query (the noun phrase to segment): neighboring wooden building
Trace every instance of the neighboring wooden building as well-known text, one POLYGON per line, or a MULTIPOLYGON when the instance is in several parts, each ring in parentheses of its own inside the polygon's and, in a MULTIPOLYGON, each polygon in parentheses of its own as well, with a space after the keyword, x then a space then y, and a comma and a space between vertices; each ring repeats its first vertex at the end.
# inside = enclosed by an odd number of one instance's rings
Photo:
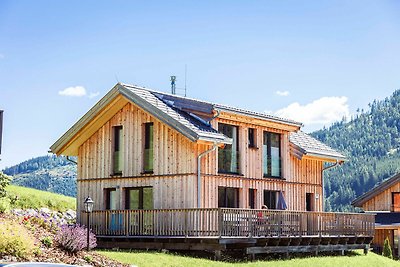
MULTIPOLYGON (((265 204, 270 210, 285 209, 292 211, 323 211, 323 179, 324 163, 340 164, 346 159, 343 155, 301 131, 301 123, 265 114, 164 93, 130 85, 119 83, 109 92, 51 147, 51 151, 57 155, 78 156, 78 188, 77 203, 78 215, 83 209, 83 201, 86 196, 91 196, 95 202, 95 210, 101 211, 191 209, 212 212, 221 208, 259 209, 265 204)), ((125 234, 129 226, 126 217, 124 220, 125 234)), ((150 228, 154 231, 154 217, 150 228)), ((78 216, 78 221, 84 223, 84 219, 78 216)), ((146 230, 140 229, 142 235, 146 230)), ((168 220, 163 217, 163 223, 168 220)), ((195 223, 196 227, 201 223, 195 223)))
POLYGON ((389 238, 394 256, 400 257, 400 248, 399 244, 400 236, 400 173, 387 179, 353 201, 352 205, 360 208, 367 212, 376 214, 375 221, 375 233, 372 245, 377 252, 382 252, 384 241, 387 236, 389 238))

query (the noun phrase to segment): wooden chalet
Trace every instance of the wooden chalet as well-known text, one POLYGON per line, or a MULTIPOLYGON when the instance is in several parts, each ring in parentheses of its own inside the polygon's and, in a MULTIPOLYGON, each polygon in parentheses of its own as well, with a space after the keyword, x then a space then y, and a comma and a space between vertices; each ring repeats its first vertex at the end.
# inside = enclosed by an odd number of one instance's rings
POLYGON ((399 244, 400 236, 400 173, 385 180, 366 193, 360 196, 352 202, 353 206, 361 208, 367 213, 372 213, 376 214, 375 221, 375 231, 374 238, 372 242, 372 246, 375 251, 379 253, 382 253, 385 238, 388 237, 391 244, 393 255, 398 258, 400 257, 400 248, 399 244))
MULTIPOLYGON (((136 86, 118 83, 92 108, 58 140, 50 148, 56 155, 77 156, 78 173, 77 177, 77 204, 78 214, 82 213, 84 197, 90 196, 96 202, 90 226, 97 233, 99 246, 108 247, 190 249, 221 251, 240 248, 251 254, 272 252, 342 250, 366 247, 372 239, 374 220, 373 214, 323 213, 323 172, 328 167, 341 163, 346 159, 343 155, 301 131, 302 123, 265 114, 155 91, 136 86), (261 209, 264 204, 269 209, 261 209)), ((78 222, 87 224, 86 216, 78 215, 78 222)))

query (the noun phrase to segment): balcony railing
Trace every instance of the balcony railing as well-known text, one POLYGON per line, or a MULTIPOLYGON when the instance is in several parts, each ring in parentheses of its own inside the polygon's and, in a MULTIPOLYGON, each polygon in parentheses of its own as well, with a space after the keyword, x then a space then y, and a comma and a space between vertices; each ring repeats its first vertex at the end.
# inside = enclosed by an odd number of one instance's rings
MULTIPOLYGON (((166 209, 144 210, 120 210, 92 211, 90 226, 98 236, 153 236, 157 237, 168 236, 201 237, 205 236, 226 237, 252 237, 277 236, 373 236, 375 219, 372 214, 342 213, 310 212, 267 210, 217 208, 201 209, 166 209)), ((85 213, 81 217, 81 224, 87 224, 85 213)))

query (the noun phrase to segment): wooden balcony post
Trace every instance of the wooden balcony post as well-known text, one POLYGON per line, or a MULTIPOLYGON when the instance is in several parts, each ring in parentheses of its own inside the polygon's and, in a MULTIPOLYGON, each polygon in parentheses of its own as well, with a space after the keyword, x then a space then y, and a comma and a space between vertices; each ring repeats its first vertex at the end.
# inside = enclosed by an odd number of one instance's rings
POLYGON ((218 208, 218 234, 219 238, 221 238, 223 231, 223 216, 222 209, 220 208, 218 208))

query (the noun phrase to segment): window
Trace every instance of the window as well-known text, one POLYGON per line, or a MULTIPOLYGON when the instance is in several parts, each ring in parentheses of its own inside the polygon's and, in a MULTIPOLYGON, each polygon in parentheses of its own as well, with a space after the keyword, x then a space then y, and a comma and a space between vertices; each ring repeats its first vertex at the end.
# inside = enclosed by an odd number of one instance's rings
POLYGON ((113 146, 113 174, 116 175, 120 175, 122 174, 123 166, 123 139, 123 135, 122 126, 114 126, 113 129, 114 134, 113 139, 114 139, 113 146))
POLYGON ((251 148, 255 148, 257 147, 256 140, 256 129, 252 128, 248 128, 248 147, 251 148))
POLYGON ((249 189, 249 205, 250 209, 255 209, 255 205, 256 191, 255 189, 249 189))
POLYGON ((273 133, 269 132, 264 132, 263 149, 263 171, 264 177, 281 177, 281 168, 280 147, 280 134, 273 133))
POLYGON ((268 209, 276 209, 277 207, 277 202, 279 191, 276 191, 264 190, 264 205, 266 205, 268 209))
POLYGON ((239 144, 238 127, 230 125, 224 124, 219 124, 218 127, 219 132, 223 133, 223 134, 232 139, 233 143, 225 145, 224 149, 218 149, 218 172, 225 173, 230 173, 239 174, 239 144))
POLYGON ((392 211, 395 212, 400 212, 400 192, 393 192, 392 195, 392 211))
POLYGON ((144 126, 144 167, 143 169, 145 173, 152 173, 153 171, 153 123, 145 123, 144 126))
POLYGON ((239 190, 238 188, 220 187, 218 189, 218 207, 233 208, 238 208, 239 206, 239 190))
POLYGON ((314 194, 312 193, 306 193, 306 211, 313 211, 314 209, 314 194))
POLYGON ((135 188, 126 188, 125 193, 125 209, 135 210, 138 209, 153 209, 153 188, 151 187, 137 187, 135 188))
POLYGON ((116 210, 117 208, 117 193, 116 188, 106 188, 105 191, 105 195, 106 205, 105 205, 107 210, 116 210))

